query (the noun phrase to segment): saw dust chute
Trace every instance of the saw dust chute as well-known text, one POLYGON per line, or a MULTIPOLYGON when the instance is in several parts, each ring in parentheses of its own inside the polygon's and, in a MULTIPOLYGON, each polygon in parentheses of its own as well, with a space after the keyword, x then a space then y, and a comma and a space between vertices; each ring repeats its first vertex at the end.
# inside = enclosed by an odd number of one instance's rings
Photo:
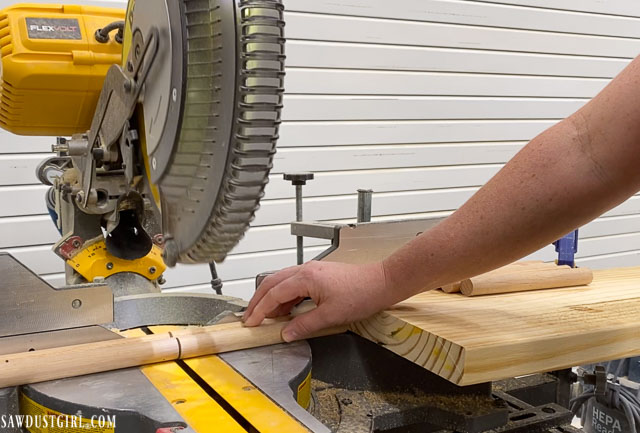
POLYGON ((6 129, 24 135, 64 135, 53 148, 57 155, 39 166, 39 178, 51 186, 47 204, 63 237, 55 246, 55 252, 68 262, 75 259, 69 284, 91 279, 78 255, 92 248, 121 260, 147 260, 148 268, 156 267, 159 250, 169 267, 179 263, 205 263, 223 260, 244 234, 254 216, 264 192, 275 151, 282 101, 284 70, 283 6, 279 0, 207 1, 189 0, 173 1, 139 0, 130 2, 126 12, 102 8, 49 6, 8 8, 3 20, 13 39, 12 52, 3 51, 2 114, 0 124, 6 129), (75 98, 72 115, 56 106, 50 107, 21 95, 63 92, 75 98), (39 17, 32 36, 19 34, 18 28, 25 15, 39 17), (64 81, 49 78, 62 59, 67 59, 64 81), (43 31, 63 22, 65 29, 73 28, 77 31, 47 35, 43 31), (34 58, 30 72, 12 57, 20 54, 34 58), (81 90, 73 89, 72 75, 81 90), (20 37, 29 39, 29 44, 21 44, 20 37))

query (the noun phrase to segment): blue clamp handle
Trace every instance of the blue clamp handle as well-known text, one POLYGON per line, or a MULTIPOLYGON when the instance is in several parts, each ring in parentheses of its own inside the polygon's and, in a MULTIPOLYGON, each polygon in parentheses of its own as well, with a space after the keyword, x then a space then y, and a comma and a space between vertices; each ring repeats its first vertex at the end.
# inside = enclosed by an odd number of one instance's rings
POLYGON ((554 242, 555 249, 558 254, 557 265, 567 265, 573 268, 575 267, 575 255, 578 249, 578 230, 575 230, 562 238, 554 242))

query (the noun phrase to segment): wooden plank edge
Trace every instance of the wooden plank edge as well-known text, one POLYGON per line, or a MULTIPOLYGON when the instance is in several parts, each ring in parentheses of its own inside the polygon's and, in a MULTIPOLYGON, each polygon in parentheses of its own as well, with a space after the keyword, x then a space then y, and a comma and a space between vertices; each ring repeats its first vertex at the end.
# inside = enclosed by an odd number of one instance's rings
POLYGON ((583 365, 631 357, 640 356, 640 325, 633 324, 626 326, 620 326, 589 333, 588 339, 580 338, 580 329, 574 333, 553 338, 535 339, 517 342, 506 342, 498 346, 466 348, 465 357, 464 373, 457 385, 464 386, 531 374, 548 372, 583 365), (528 355, 526 362, 521 362, 524 354, 528 355), (608 355, 598 355, 599 351, 608 355), (539 367, 543 361, 544 368, 539 367))
POLYGON ((466 356, 465 349, 459 345, 407 323, 385 312, 381 312, 368 319, 350 325, 349 330, 368 340, 373 342, 455 384, 459 384, 463 381, 466 356))

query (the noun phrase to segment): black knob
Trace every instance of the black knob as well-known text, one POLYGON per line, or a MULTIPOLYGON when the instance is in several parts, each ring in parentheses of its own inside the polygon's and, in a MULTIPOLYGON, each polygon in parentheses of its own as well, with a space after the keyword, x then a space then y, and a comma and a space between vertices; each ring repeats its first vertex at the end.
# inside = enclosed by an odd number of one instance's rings
POLYGON ((304 172, 300 173, 287 173, 283 175, 284 180, 290 181, 295 186, 302 185, 306 185, 306 182, 314 179, 314 174, 309 172, 304 172))

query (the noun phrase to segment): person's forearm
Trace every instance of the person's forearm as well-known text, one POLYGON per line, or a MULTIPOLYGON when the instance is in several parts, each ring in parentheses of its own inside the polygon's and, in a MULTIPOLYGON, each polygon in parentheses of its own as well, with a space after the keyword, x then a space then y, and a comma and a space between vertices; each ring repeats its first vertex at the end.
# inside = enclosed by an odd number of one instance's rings
POLYGON ((629 92, 630 81, 636 81, 640 71, 637 60, 597 98, 575 115, 563 121, 534 139, 460 209, 437 226, 421 235, 384 261, 383 265, 391 303, 399 301, 411 295, 488 271, 518 259, 550 243, 620 203, 637 191, 640 183, 639 137, 640 111, 637 106, 637 90, 629 92))

